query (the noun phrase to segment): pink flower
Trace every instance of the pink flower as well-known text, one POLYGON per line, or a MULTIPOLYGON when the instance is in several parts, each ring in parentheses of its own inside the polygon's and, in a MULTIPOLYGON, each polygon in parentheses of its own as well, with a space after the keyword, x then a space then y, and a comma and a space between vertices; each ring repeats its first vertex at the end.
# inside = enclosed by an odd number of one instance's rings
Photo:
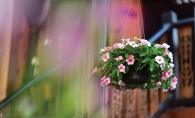
POLYGON ((161 84, 160 80, 159 82, 156 82, 157 87, 158 86, 162 85, 161 84))
POLYGON ((105 62, 110 58, 109 55, 108 51, 107 53, 102 56, 102 60, 105 62))
POLYGON ((96 66, 93 70, 93 73, 96 73, 98 69, 97 68, 96 66))
POLYGON ((104 86, 104 82, 102 80, 100 83, 100 86, 104 86))
POLYGON ((130 54, 129 59, 134 59, 134 57, 135 56, 131 55, 130 54))
POLYGON ((100 86, 104 86, 109 84, 110 82, 110 78, 105 76, 101 78, 100 82, 100 86))
POLYGON ((109 46, 108 46, 104 48, 106 49, 104 50, 111 50, 113 48, 109 46))
POLYGON ((115 59, 115 60, 119 61, 123 59, 122 55, 121 57, 120 55, 119 57, 115 59))
POLYGON ((156 62, 160 64, 164 63, 164 58, 161 56, 156 56, 155 58, 156 62))
POLYGON ((99 80, 104 81, 105 78, 106 80, 106 76, 103 77, 99 80))
POLYGON ((120 71, 120 72, 124 72, 125 74, 125 66, 122 64, 121 63, 118 67, 120 71))
POLYGON ((168 79, 171 75, 172 77, 172 69, 171 67, 168 71, 167 73, 166 71, 166 76, 168 79))
POLYGON ((126 59, 126 61, 128 64, 129 65, 133 65, 135 60, 133 55, 130 55, 128 59, 126 59))
POLYGON ((166 75, 166 72, 162 72, 162 76, 161 79, 163 80, 167 80, 168 79, 166 75))
POLYGON ((110 78, 109 77, 107 78, 103 80, 105 81, 103 81, 105 85, 109 84, 110 82, 110 78))
POLYGON ((177 78, 174 76, 172 80, 172 83, 170 84, 175 85, 177 84, 177 78))
POLYGON ((115 43, 113 46, 114 49, 119 47, 118 44, 119 43, 115 43))

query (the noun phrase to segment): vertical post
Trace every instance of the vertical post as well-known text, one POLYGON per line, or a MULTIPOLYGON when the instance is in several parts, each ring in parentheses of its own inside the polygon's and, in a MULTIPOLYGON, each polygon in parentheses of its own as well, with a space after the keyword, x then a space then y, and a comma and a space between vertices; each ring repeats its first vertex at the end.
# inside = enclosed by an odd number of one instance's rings
POLYGON ((11 39, 12 33, 12 28, 13 10, 13 0, 8 0, 10 1, 5 0, 1 0, 0 3, 0 37, 0 47, 0 66, 0 101, 4 99, 6 96, 7 89, 8 77, 9 62, 10 58, 11 39))
MULTIPOLYGON (((101 15, 103 15, 102 17, 100 16, 103 22, 102 26, 103 26, 101 31, 102 31, 100 35, 103 36, 98 39, 102 42, 99 43, 102 43, 98 46, 102 46, 98 49, 100 49, 105 46, 106 46, 107 36, 107 0, 101 0, 101 4, 99 5, 103 5, 101 10, 100 13, 104 13, 101 15), (102 38, 102 41, 101 40, 102 38)), ((102 96, 103 98, 101 102, 102 102, 102 107, 103 105, 102 110, 102 118, 107 118, 106 113, 107 109, 106 111, 106 102, 104 101, 108 101, 105 99, 107 98, 106 95, 108 94, 108 90, 107 88, 103 88, 103 96, 102 96)))
MULTIPOLYGON (((171 34, 168 38, 169 45, 170 43, 172 48, 171 49, 172 53, 173 51, 174 64, 174 68, 175 74, 179 81, 179 60, 178 56, 179 58, 178 50, 179 42, 178 31, 177 29, 173 27, 171 33, 171 34)), ((163 25, 166 25, 168 23, 173 23, 177 22, 177 16, 175 12, 172 11, 164 13, 162 17, 163 25)), ((180 95, 180 87, 179 87, 180 85, 178 80, 177 86, 175 90, 175 99, 178 99, 180 95)))
MULTIPOLYGON (((192 61, 193 67, 192 65, 194 73, 195 71, 195 6, 194 8, 194 22, 193 26, 194 24, 193 31, 193 40, 194 38, 193 43, 193 58, 192 56, 193 60, 192 58, 193 62, 192 61)), ((194 88, 194 96, 195 94, 195 87, 194 88)), ((195 86, 195 82, 194 85, 195 86)))
POLYGON ((80 99, 76 99, 76 103, 75 114, 74 118, 90 117, 91 118, 98 117, 105 118, 105 110, 106 112, 105 105, 105 100, 107 93, 108 89, 104 88, 98 88, 97 92, 101 91, 100 97, 96 95, 100 93, 93 94, 91 90, 92 84, 93 86, 94 84, 93 89, 98 86, 96 86, 97 81, 93 81, 93 80, 97 80, 96 77, 88 78, 86 80, 87 75, 92 75, 90 70, 90 74, 88 74, 87 68, 91 68, 91 65, 95 65, 101 59, 98 54, 100 49, 106 46, 107 32, 107 0, 91 0, 91 2, 88 2, 87 5, 91 4, 90 5, 90 9, 88 12, 84 12, 81 17, 81 22, 85 22, 88 21, 87 24, 89 24, 89 29, 87 29, 88 35, 85 36, 83 43, 83 45, 87 44, 89 48, 81 47, 81 52, 85 56, 81 56, 82 58, 78 61, 80 61, 78 65, 78 73, 77 71, 78 76, 76 82, 77 80, 77 88, 76 96, 80 99), (85 62, 88 66, 84 69, 82 67, 82 66, 85 62), (90 105, 95 105, 91 108, 90 105), (91 58, 86 58, 86 56, 90 57, 91 58), (89 83, 89 79, 91 82, 92 83, 89 83))

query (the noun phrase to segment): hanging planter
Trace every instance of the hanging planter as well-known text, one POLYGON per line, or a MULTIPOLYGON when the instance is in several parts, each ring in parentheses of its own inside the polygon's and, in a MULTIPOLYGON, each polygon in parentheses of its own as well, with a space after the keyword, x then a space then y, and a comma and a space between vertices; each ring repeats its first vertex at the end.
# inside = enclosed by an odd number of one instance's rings
POLYGON ((114 87, 119 90, 125 90, 139 88, 143 90, 161 88, 166 91, 167 89, 173 90, 176 88, 177 80, 174 73, 173 68, 174 67, 173 60, 173 55, 168 49, 170 46, 165 43, 161 44, 152 44, 146 40, 144 39, 140 39, 134 38, 134 41, 130 41, 130 39, 122 39, 122 43, 115 43, 112 47, 108 46, 103 49, 101 49, 100 54, 102 57, 102 67, 98 68, 96 66, 92 73, 97 73, 100 77, 100 85, 103 86, 110 86, 114 87))

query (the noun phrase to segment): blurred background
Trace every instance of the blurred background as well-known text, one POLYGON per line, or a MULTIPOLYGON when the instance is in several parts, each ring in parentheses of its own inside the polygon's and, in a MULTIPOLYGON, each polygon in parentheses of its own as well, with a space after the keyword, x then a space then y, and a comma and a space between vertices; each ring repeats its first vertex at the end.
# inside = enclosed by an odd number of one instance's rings
POLYGON ((195 19, 195 0, 0 0, 0 118, 148 118, 195 118, 194 76, 195 62, 195 43, 194 39, 195 19), (132 40, 134 37, 145 38, 151 42, 156 42, 160 43, 164 42, 169 44, 174 55, 175 73, 179 80, 176 90, 165 92, 161 90, 152 90, 142 91, 138 89, 125 92, 121 92, 113 88, 105 87, 100 87, 97 75, 92 74, 93 67, 101 67, 99 52, 101 48, 121 41, 122 38, 129 38, 132 40))

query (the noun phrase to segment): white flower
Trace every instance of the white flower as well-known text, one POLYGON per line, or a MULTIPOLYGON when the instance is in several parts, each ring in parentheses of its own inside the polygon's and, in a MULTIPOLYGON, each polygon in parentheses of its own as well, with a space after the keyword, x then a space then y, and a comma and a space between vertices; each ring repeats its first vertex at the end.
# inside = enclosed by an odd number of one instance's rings
POLYGON ((124 44, 120 43, 118 43, 118 47, 121 49, 122 49, 126 46, 124 44))
POLYGON ((155 44, 154 46, 158 48, 161 48, 162 47, 161 44, 155 44))
POLYGON ((125 43, 126 39, 121 39, 123 44, 125 43))
POLYGON ((170 59, 171 61, 172 63, 173 61, 173 56, 172 52, 168 52, 167 55, 170 59))
POLYGON ((120 86, 125 86, 125 85, 124 81, 123 83, 121 79, 118 83, 120 86))
POLYGON ((130 38, 129 38, 125 40, 127 41, 125 42, 129 43, 130 42, 130 38))
POLYGON ((134 42, 129 42, 128 44, 134 48, 139 46, 134 42))
POLYGON ((169 63, 169 65, 172 69, 174 66, 174 64, 173 63, 169 63))
POLYGON ((164 43, 163 42, 162 47, 168 49, 170 46, 168 44, 164 43))
POLYGON ((163 69, 164 71, 165 66, 165 63, 162 63, 160 66, 162 71, 163 69))
POLYGON ((130 38, 126 38, 128 39, 120 39, 122 40, 122 44, 127 45, 130 43, 130 38))
POLYGON ((163 64, 164 62, 164 58, 161 56, 156 56, 155 59, 156 62, 160 64, 163 64))
POLYGON ((155 44, 154 46, 158 48, 163 48, 168 49, 170 46, 168 44, 164 43, 162 45, 160 44, 155 44))
POLYGON ((134 37, 134 40, 141 40, 136 37, 134 37))
POLYGON ((140 40, 143 45, 146 45, 150 47, 151 45, 151 43, 144 39, 140 39, 140 40))
POLYGON ((105 49, 101 49, 100 52, 101 53, 105 51, 105 49))
POLYGON ((120 86, 122 84, 122 80, 121 79, 118 83, 120 86))

